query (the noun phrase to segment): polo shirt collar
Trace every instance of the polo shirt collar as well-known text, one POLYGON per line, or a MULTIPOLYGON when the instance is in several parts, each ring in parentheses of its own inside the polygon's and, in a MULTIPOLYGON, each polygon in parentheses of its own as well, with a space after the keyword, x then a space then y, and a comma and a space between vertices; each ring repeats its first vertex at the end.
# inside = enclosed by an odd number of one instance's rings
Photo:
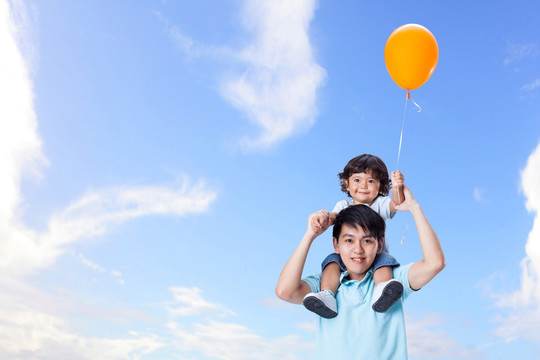
MULTIPOLYGON (((340 276, 340 283, 343 284, 353 281, 357 281, 355 280, 350 280, 348 277, 349 275, 347 271, 343 272, 342 272, 340 276)), ((364 282, 367 279, 373 276, 373 270, 371 267, 366 273, 364 277, 360 282, 364 282)))

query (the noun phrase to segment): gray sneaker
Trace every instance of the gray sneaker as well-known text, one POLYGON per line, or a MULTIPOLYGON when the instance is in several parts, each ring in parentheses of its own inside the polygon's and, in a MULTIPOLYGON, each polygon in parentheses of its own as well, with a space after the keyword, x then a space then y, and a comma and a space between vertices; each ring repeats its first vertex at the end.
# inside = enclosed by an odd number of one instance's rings
POLYGON ((330 319, 335 317, 338 315, 337 310, 337 303, 335 298, 330 291, 324 290, 317 293, 310 293, 305 296, 303 300, 303 303, 306 308, 324 318, 330 319))
POLYGON ((400 299, 403 293, 403 285, 397 279, 392 279, 388 281, 378 284, 375 289, 374 292, 372 304, 372 309, 377 312, 385 312, 396 302, 400 299))

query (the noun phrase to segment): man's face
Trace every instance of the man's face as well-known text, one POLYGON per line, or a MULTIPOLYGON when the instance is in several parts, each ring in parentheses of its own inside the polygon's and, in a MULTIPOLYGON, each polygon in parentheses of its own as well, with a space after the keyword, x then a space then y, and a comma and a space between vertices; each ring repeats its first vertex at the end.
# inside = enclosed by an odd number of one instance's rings
POLYGON ((370 235, 364 233, 363 229, 358 225, 353 228, 343 223, 339 239, 333 239, 335 252, 340 254, 349 274, 350 280, 362 280, 373 263, 376 255, 381 252, 383 240, 378 241, 370 235))

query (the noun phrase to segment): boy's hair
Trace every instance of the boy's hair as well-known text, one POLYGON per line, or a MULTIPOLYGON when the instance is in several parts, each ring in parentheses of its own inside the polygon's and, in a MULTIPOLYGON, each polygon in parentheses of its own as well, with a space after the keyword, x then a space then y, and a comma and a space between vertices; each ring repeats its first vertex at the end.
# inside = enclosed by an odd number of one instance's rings
POLYGON ((340 211, 336 218, 333 228, 332 236, 338 241, 341 233, 342 227, 345 223, 348 227, 354 228, 359 225, 365 233, 373 237, 378 241, 382 238, 384 238, 386 224, 383 218, 375 211, 366 205, 360 204, 350 206, 340 211))
POLYGON ((350 197, 351 196, 347 189, 347 184, 348 180, 353 174, 365 172, 366 174, 369 170, 373 177, 380 182, 379 194, 384 196, 388 195, 391 185, 386 165, 380 158, 374 155, 364 154, 354 158, 349 161, 342 172, 337 175, 340 179, 341 190, 350 197))

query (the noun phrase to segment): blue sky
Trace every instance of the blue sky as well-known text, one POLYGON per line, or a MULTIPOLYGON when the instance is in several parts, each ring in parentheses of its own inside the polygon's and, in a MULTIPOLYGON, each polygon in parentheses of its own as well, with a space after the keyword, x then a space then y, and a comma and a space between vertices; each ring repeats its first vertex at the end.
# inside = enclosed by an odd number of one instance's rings
MULTIPOLYGON (((380 156, 392 171, 399 167, 439 236, 447 258, 447 268, 423 290, 408 299, 405 306, 410 359, 535 359, 540 348, 540 107, 540 4, 536 1, 284 1, 128 1, 2 0, 0 4, 0 139, 1 155, 0 256, 0 357, 14 359, 312 359, 315 347, 315 317, 302 308, 279 301, 273 293, 280 270, 303 234, 310 213, 343 199, 336 176, 350 158, 366 152, 380 156), (410 94, 423 110, 418 113, 410 104, 404 113, 405 92, 392 81, 384 65, 384 43, 394 28, 414 22, 429 28, 439 43, 439 63, 428 82, 410 94), (397 157, 402 120, 406 119, 399 165, 397 157)), ((392 254, 404 265, 421 257, 415 226, 410 227, 402 246, 399 241, 413 218, 402 212, 388 223, 387 236, 392 254)), ((332 250, 329 233, 316 240, 306 264, 306 274, 318 271, 322 259, 332 250)))

